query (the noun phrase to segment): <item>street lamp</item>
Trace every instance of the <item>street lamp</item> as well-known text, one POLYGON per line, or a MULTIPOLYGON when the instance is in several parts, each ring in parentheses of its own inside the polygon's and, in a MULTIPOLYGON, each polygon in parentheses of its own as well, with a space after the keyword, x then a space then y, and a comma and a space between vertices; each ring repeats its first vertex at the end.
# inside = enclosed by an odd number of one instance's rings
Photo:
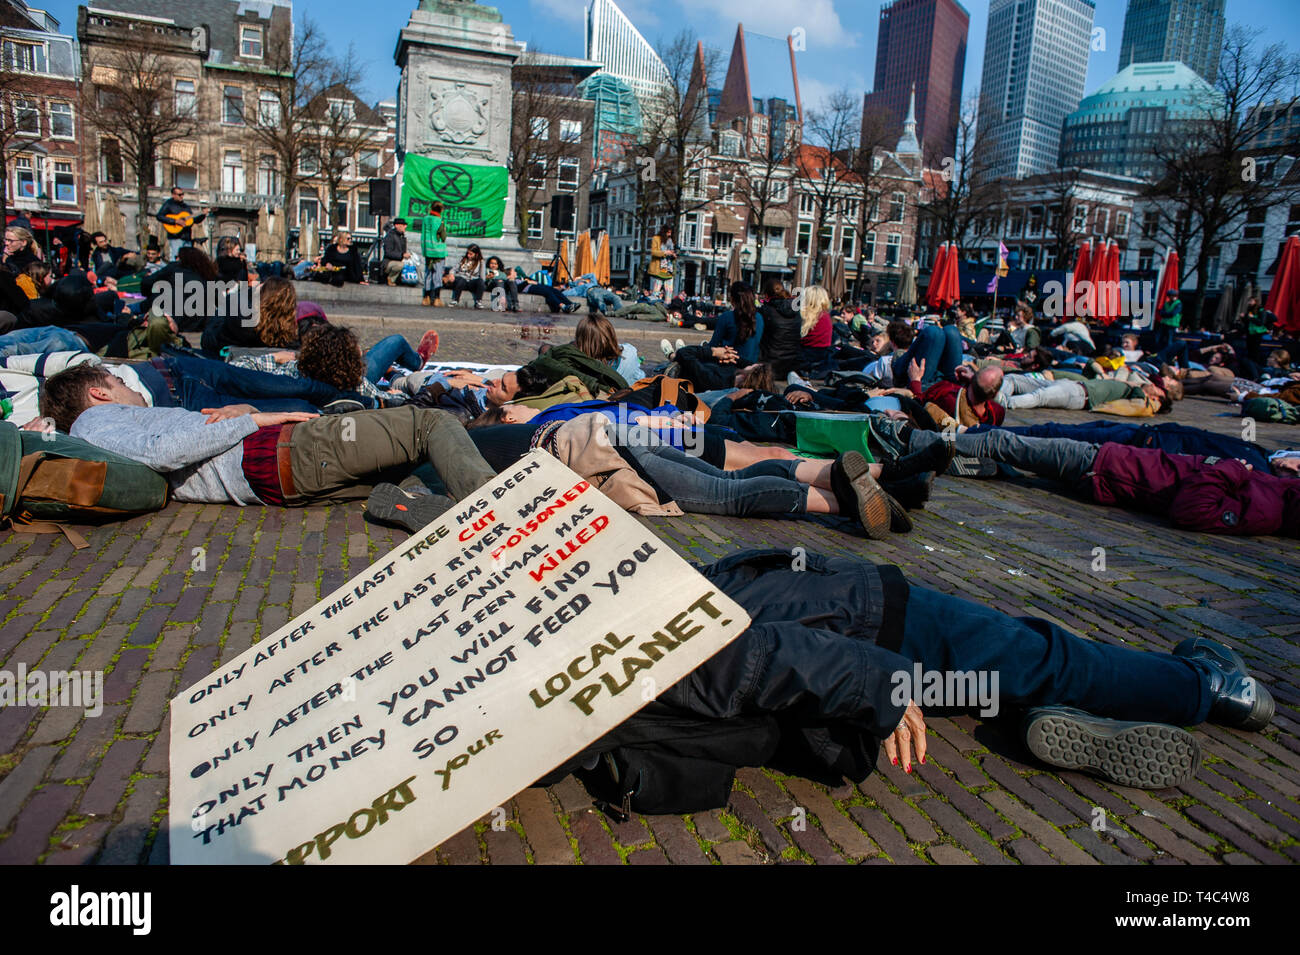
POLYGON ((754 251, 748 246, 744 246, 741 251, 740 256, 741 261, 744 268, 748 269, 754 260, 754 251))

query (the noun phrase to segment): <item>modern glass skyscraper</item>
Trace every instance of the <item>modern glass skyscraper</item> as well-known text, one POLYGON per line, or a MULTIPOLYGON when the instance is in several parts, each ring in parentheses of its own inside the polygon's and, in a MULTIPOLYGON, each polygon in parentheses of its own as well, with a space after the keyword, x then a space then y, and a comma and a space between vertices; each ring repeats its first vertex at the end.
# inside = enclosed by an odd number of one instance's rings
POLYGON ((873 88, 864 98, 864 128, 872 111, 885 110, 893 126, 887 133, 897 139, 914 93, 919 138, 927 152, 937 157, 952 155, 960 103, 970 14, 955 0, 894 0, 881 6, 873 88))
POLYGON ((1225 19, 1225 0, 1128 0, 1118 63, 1121 70, 1133 63, 1181 61, 1213 85, 1216 79, 1221 51, 1225 19))
POLYGON ((640 33, 613 0, 596 0, 585 9, 584 36, 586 59, 602 64, 603 71, 627 83, 636 95, 643 113, 657 114, 662 111, 663 87, 669 80, 668 71, 650 43, 640 33))
POLYGON ((982 151, 981 172, 984 180, 1006 177, 1022 178, 1056 168, 1059 153, 1063 120, 1079 105, 1085 85, 1095 4, 1090 0, 992 0, 989 13, 978 118, 978 148, 982 151))

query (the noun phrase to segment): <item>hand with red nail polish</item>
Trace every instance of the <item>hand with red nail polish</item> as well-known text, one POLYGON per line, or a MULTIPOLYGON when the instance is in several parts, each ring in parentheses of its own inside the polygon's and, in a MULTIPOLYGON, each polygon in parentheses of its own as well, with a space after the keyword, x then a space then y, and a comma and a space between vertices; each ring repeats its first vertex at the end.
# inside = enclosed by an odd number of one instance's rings
POLYGON ((891 735, 883 739, 885 750, 893 765, 897 766, 901 755, 905 769, 910 774, 913 748, 918 759, 923 763, 926 751, 926 731, 922 711, 910 699, 902 718, 891 735))

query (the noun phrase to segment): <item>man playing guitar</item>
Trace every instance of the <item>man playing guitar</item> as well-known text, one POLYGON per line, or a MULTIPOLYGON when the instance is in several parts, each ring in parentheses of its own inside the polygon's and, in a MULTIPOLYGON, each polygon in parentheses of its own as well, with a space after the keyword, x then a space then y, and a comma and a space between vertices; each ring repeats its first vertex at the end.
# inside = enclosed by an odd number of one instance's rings
POLYGON ((183 199, 183 190, 179 187, 173 187, 170 198, 166 200, 154 217, 163 224, 168 236, 169 259, 174 261, 179 248, 192 244, 192 226, 206 218, 206 213, 194 214, 192 209, 183 199))

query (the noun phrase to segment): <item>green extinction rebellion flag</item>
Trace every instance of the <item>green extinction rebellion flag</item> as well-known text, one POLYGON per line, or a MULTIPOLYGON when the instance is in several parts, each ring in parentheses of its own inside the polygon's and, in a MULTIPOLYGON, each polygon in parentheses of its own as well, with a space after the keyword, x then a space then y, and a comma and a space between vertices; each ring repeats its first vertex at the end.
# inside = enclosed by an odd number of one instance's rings
POLYGON ((471 165, 436 160, 408 154, 405 159, 402 184, 402 217, 409 219, 422 219, 428 212, 431 202, 442 201, 444 208, 444 218, 449 236, 498 238, 502 236, 508 181, 506 167, 471 165))

